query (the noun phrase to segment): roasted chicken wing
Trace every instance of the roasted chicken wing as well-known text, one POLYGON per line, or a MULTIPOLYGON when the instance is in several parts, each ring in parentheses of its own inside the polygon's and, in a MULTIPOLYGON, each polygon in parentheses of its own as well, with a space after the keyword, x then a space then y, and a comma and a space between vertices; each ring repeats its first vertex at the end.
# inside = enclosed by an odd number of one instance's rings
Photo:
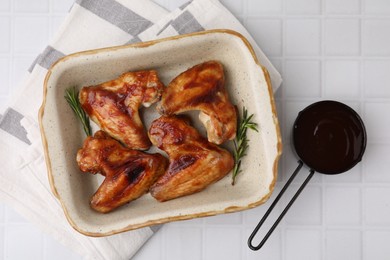
POLYGON ((158 101, 164 88, 157 75, 155 70, 147 71, 129 72, 122 75, 117 79, 100 84, 95 86, 83 87, 79 95, 80 102, 83 108, 93 121, 99 125, 101 129, 130 148, 133 149, 145 150, 149 148, 151 144, 143 125, 138 111, 141 105, 148 107, 153 103, 158 101))
POLYGON ((234 159, 230 153, 214 144, 209 142, 198 133, 196 129, 192 127, 185 121, 174 116, 167 117, 163 116, 153 122, 148 133, 153 144, 167 153, 169 157, 169 165, 166 171, 150 189, 151 195, 160 201, 165 201, 198 192, 204 189, 209 185, 219 180, 229 173, 233 167, 234 163, 234 159))
POLYGON ((162 115, 171 115, 180 113, 191 110, 200 110, 199 118, 206 128, 209 141, 218 144, 234 139, 236 134, 237 120, 236 110, 230 101, 228 94, 225 88, 225 79, 222 65, 215 61, 210 61, 195 66, 182 73, 173 80, 163 92, 161 101, 157 108, 162 115))
POLYGON ((108 212, 122 205, 138 198, 148 191, 150 187, 164 172, 168 164, 167 159, 159 154, 149 154, 139 151, 129 149, 124 147, 117 141, 113 139, 102 131, 98 131, 93 137, 88 137, 84 142, 83 148, 78 151, 77 156, 77 162, 82 172, 99 173, 105 176, 105 178, 101 185, 91 199, 90 202, 91 207, 97 211, 104 213, 108 212))

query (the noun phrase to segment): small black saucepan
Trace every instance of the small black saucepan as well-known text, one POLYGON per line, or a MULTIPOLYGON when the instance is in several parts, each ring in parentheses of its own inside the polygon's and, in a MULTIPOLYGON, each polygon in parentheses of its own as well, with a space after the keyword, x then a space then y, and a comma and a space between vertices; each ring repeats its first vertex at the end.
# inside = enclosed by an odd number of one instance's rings
POLYGON ((349 170, 355 166, 361 160, 365 150, 367 138, 365 127, 359 115, 350 107, 342 103, 334 101, 320 101, 307 107, 299 113, 293 127, 292 138, 295 151, 299 158, 298 166, 263 217, 255 228, 248 240, 248 246, 253 250, 259 250, 265 243, 283 217, 315 173, 316 172, 329 175, 339 174, 349 170), (252 245, 253 239, 283 194, 302 167, 305 163, 310 169, 310 173, 271 228, 257 247, 252 245))

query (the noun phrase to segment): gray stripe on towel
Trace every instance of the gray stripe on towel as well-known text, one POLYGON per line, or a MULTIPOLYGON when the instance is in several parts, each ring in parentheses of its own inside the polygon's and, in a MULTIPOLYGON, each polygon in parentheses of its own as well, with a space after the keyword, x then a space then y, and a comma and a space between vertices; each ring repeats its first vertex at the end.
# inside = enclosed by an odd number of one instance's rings
POLYGON ((184 10, 189 4, 191 4, 192 1, 190 1, 185 3, 179 7, 180 10, 184 10))
POLYGON ((31 73, 38 61, 41 57, 41 54, 39 54, 34 60, 33 62, 28 69, 28 72, 31 73))
POLYGON ((183 34, 201 31, 205 30, 199 23, 192 14, 188 11, 185 11, 175 19, 171 24, 172 26, 180 35, 183 34))
POLYGON ((15 110, 11 108, 8 108, 5 112, 3 116, 0 120, 0 129, 1 129, 12 135, 25 143, 29 145, 31 145, 30 141, 27 137, 27 132, 24 127, 20 123, 24 116, 15 110))
POLYGON ((132 38, 132 39, 125 43, 127 44, 124 45, 136 43, 138 42, 141 42, 142 40, 138 37, 136 36, 132 38))
POLYGON ((76 0, 76 3, 100 17, 105 20, 116 26, 133 36, 137 35, 141 32, 153 25, 153 23, 117 2, 113 0, 76 0))
POLYGON ((158 225, 156 225, 150 226, 150 230, 151 229, 153 233, 155 233, 164 225, 160 224, 158 225))
POLYGON ((28 70, 31 73, 34 68, 36 64, 38 64, 44 68, 49 69, 53 63, 54 63, 59 59, 65 56, 63 53, 55 49, 51 46, 49 45, 44 49, 43 53, 42 53, 36 57, 34 61, 30 66, 28 70))
POLYGON ((37 62, 39 65, 47 69, 49 69, 53 63, 54 63, 59 59, 65 56, 63 53, 55 49, 51 46, 47 46, 41 55, 37 62))

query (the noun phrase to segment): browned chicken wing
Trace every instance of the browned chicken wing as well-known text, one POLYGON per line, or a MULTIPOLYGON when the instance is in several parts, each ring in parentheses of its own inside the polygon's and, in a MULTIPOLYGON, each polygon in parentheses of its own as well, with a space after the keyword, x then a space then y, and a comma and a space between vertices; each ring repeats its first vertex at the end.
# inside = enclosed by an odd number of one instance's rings
POLYGON ((150 189, 151 195, 160 201, 165 201, 198 192, 204 189, 209 185, 219 180, 229 173, 234 164, 234 160, 230 153, 214 144, 209 142, 198 133, 197 130, 189 125, 183 120, 173 116, 168 117, 163 116, 153 122, 148 133, 153 144, 166 152, 169 156, 170 163, 166 171, 150 189))
POLYGON ((77 162, 82 172, 99 173, 105 176, 104 181, 92 197, 90 203, 92 208, 99 212, 106 213, 122 205, 138 198, 148 191, 150 187, 164 172, 168 163, 166 158, 159 154, 149 154, 139 151, 129 149, 124 147, 117 141, 113 139, 102 131, 98 131, 93 137, 88 137, 85 141, 82 149, 77 152, 77 162))
POLYGON ((210 61, 195 66, 182 73, 173 80, 164 91, 162 95, 162 99, 157 109, 163 115, 171 115, 180 113, 191 110, 201 110, 199 117, 207 130, 208 140, 213 143, 220 144, 228 140, 234 139, 236 134, 237 118, 235 107, 231 103, 229 99, 228 94, 225 88, 225 79, 222 65, 215 61, 210 61))
POLYGON ((140 118, 138 111, 141 105, 148 106, 158 101, 164 88, 157 75, 155 70, 147 71, 129 72, 122 75, 117 79, 100 84, 95 86, 83 87, 79 95, 80 102, 83 108, 93 121, 99 125, 101 129, 130 148, 135 149, 145 150, 149 148, 151 144, 140 118))

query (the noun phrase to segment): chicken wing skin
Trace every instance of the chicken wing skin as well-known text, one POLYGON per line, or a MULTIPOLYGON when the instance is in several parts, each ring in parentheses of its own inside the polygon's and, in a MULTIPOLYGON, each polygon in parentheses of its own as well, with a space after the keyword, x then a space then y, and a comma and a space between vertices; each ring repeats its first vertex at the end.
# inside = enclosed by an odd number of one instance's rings
POLYGON ((83 108, 93 121, 99 125, 101 129, 130 148, 133 149, 145 150, 149 148, 151 144, 148 138, 146 129, 144 127, 138 111, 141 106, 149 106, 159 100, 164 87, 157 75, 155 70, 147 71, 129 72, 122 75, 117 79, 100 84, 95 86, 83 87, 80 92, 79 97, 80 102, 83 108))
POLYGON ((80 149, 77 154, 77 162, 81 171, 95 174, 100 173, 106 177, 101 185, 92 197, 90 201, 91 207, 98 212, 107 213, 117 208, 122 205, 138 198, 147 192, 152 184, 164 173, 168 163, 167 159, 159 154, 149 154, 139 151, 128 149, 102 131, 98 131, 93 137, 88 137, 84 142, 83 148, 80 149))
POLYGON ((231 103, 227 92, 225 88, 225 79, 222 65, 216 61, 209 61, 195 66, 182 73, 174 79, 163 92, 161 101, 157 108, 161 115, 171 115, 180 113, 191 110, 200 110, 199 118, 206 128, 209 141, 218 144, 235 138, 237 125, 237 116, 235 107, 231 103))
POLYGON ((231 154, 227 151, 208 141, 199 134, 197 130, 189 125, 186 121, 174 116, 163 116, 153 121, 149 131, 149 135, 153 144, 167 153, 169 157, 169 165, 164 175, 159 178, 155 184, 153 184, 150 190, 152 196, 161 202, 198 192, 204 189, 209 185, 219 180, 228 174, 232 169, 234 164, 234 160, 231 154))

